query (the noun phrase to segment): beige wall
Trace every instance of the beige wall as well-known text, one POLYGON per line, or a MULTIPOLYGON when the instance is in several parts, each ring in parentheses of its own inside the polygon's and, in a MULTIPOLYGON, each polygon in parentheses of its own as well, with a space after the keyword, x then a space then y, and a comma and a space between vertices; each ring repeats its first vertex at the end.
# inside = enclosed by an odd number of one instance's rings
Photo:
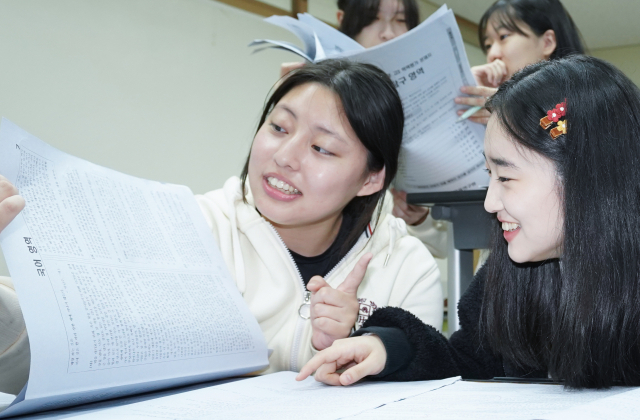
POLYGON ((622 71, 638 86, 640 86, 640 45, 634 45, 623 47, 592 50, 591 55, 608 61, 617 67, 622 71))

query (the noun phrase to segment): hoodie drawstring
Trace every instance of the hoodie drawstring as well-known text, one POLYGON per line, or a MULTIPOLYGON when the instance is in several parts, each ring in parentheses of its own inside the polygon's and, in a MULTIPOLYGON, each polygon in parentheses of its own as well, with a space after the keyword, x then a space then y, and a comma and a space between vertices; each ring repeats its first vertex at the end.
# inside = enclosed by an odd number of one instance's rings
POLYGON ((403 236, 407 234, 407 230, 405 221, 399 218, 392 217, 388 217, 387 219, 389 227, 389 244, 387 254, 384 262, 383 267, 386 267, 394 248, 397 238, 403 236))

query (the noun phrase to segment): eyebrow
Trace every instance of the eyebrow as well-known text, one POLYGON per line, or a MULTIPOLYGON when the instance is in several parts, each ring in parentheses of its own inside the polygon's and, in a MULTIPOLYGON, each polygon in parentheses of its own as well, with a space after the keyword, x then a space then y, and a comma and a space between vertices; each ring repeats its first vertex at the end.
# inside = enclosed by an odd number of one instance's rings
POLYGON ((289 113, 293 118, 297 120, 297 116, 293 110, 291 110, 288 106, 278 103, 275 108, 280 108, 289 113))
MULTIPOLYGON (((314 125, 313 128, 336 139, 342 142, 346 142, 337 132, 332 131, 325 127, 318 125, 314 125)), ((284 104, 277 104, 276 107, 281 109, 287 112, 297 121, 297 116, 294 111, 284 104)))
POLYGON ((501 167, 505 167, 515 169, 519 169, 518 166, 511 162, 507 160, 500 158, 492 158, 494 157, 487 158, 483 151, 483 155, 485 158, 485 160, 489 160, 495 165, 501 167))
POLYGON ((342 142, 346 143, 345 139, 344 139, 338 134, 324 127, 315 124, 314 128, 342 142))

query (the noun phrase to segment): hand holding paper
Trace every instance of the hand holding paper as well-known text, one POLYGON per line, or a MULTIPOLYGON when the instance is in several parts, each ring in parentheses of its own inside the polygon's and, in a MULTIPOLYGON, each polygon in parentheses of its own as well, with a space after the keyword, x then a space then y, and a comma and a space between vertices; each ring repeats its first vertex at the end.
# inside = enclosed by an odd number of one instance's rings
POLYGON ((306 288, 312 292, 311 303, 311 319, 313 332, 312 343, 316 349, 322 350, 332 345, 335 340, 348 337, 357 319, 359 308, 356 294, 359 286, 363 279, 368 265, 374 254, 366 253, 358 262, 352 271, 343 282, 335 290, 320 276, 313 277, 306 288))
POLYGON ((21 212, 25 205, 24 199, 19 195, 16 187, 3 176, 0 174, 0 232, 21 212))
MULTIPOLYGON (((467 105, 473 107, 484 107, 487 99, 497 91, 497 88, 478 86, 463 86, 460 90, 464 93, 471 96, 461 96, 455 98, 455 104, 467 105)), ((490 116, 488 109, 482 109, 468 117, 469 121, 486 125, 490 116)), ((467 110, 459 110, 457 115, 461 115, 467 110)))

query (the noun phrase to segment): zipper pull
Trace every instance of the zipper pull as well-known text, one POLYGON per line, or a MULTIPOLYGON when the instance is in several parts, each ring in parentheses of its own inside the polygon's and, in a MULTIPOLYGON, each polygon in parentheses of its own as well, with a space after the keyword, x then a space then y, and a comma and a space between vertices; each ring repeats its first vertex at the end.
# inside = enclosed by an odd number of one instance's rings
POLYGON ((299 315, 302 319, 310 319, 310 304, 311 292, 307 290, 305 290, 304 295, 303 297, 304 301, 300 306, 298 311, 299 315))

